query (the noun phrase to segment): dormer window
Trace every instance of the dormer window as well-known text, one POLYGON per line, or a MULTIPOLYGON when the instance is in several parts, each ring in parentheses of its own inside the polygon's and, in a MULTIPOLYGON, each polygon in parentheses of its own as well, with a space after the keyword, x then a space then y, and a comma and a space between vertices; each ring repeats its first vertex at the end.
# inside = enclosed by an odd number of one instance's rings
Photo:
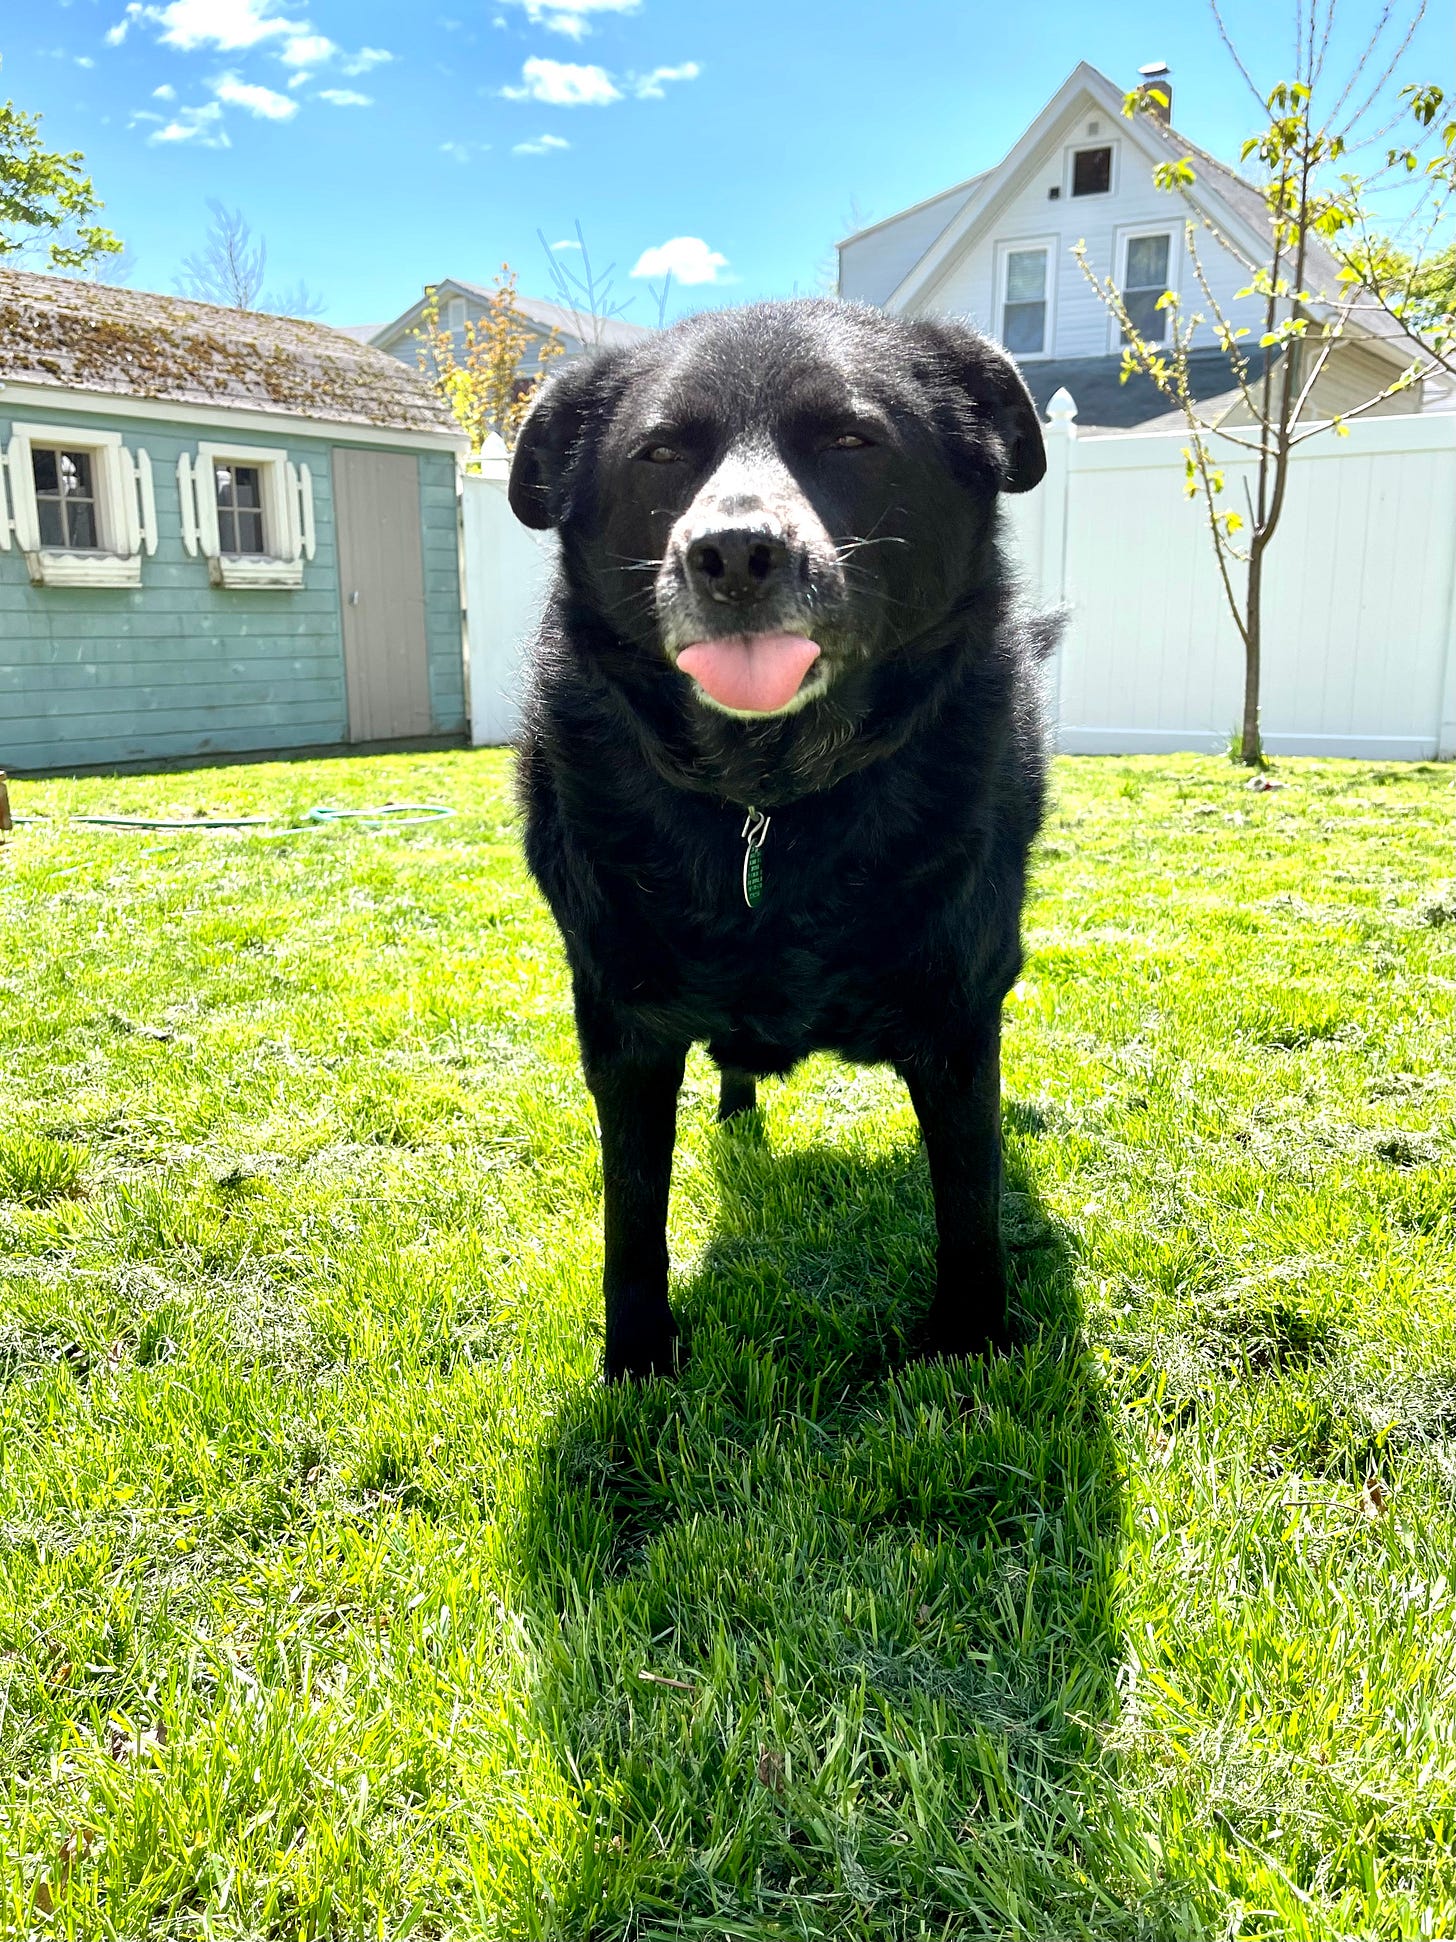
POLYGON ((1112 147, 1105 144, 1092 147, 1078 148, 1072 152, 1071 195, 1075 197, 1109 194, 1112 186, 1112 147))

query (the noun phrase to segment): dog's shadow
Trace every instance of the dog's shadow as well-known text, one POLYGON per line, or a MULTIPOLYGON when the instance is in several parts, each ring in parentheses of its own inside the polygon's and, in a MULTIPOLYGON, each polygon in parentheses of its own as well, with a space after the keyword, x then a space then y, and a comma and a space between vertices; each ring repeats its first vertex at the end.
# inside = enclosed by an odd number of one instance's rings
POLYGON ((1069 1240, 1044 1213, 1010 1143, 1005 1220, 1022 1345, 990 1361, 911 1363, 906 1347, 929 1298, 935 1227, 923 1154, 913 1143, 868 1163, 824 1147, 775 1156, 751 1116, 716 1136, 720 1226, 692 1280, 672 1292, 692 1353, 677 1381, 585 1390, 560 1414, 543 1449, 520 1529, 524 1600, 538 1647, 537 1715, 577 1804, 578 1866, 550 1892, 562 1934, 889 1934, 908 1907, 936 1934, 992 1930, 1012 1903, 1053 1928, 1090 1893, 1074 1855, 1098 1784, 1097 1729, 1109 1718, 1117 1648, 1113 1593, 1119 1529, 1117 1459, 1080 1329, 1069 1240), (812 1907, 810 1927, 778 1923, 812 1907))

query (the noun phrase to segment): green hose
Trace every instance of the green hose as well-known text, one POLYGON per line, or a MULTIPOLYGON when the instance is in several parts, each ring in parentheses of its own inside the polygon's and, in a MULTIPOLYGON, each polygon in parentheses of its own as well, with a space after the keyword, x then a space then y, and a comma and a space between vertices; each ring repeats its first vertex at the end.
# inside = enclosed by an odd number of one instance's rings
MULTIPOLYGON (((271 837, 302 833, 333 823, 356 820, 375 828, 396 827, 453 817, 456 811, 450 806, 433 803, 400 803, 360 809, 348 809, 320 804, 306 811, 303 824, 272 830, 272 818, 264 816, 242 817, 149 818, 125 816, 75 815, 67 820, 88 826, 145 831, 177 832, 210 829, 266 829, 271 837)), ((38 820, 31 818, 16 818, 16 822, 38 820)))

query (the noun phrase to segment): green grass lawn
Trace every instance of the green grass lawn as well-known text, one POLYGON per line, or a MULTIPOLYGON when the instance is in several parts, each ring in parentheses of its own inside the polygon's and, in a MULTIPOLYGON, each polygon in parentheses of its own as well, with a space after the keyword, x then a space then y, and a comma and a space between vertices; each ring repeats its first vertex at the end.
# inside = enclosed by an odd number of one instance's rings
POLYGON ((1217 760, 1063 761, 1027 916, 1028 963, 1006 1014, 1007 1227, 1028 1345, 996 1363, 905 1367, 901 1348, 929 1294, 930 1195, 909 1106, 891 1075, 817 1060, 766 1093, 761 1126, 717 1130, 709 1063, 690 1061, 672 1202, 675 1299, 693 1348, 680 1381, 607 1394, 598 1384, 598 1162, 556 935, 519 862, 505 757, 461 752, 15 786, 18 827, 0 869, 0 1933, 85 1937, 871 1938, 1456 1935, 1456 905, 1452 769, 1285 762, 1270 794, 1217 760), (456 819, 403 829, 145 834, 82 827, 72 812, 271 812, 404 797, 450 802, 456 819))

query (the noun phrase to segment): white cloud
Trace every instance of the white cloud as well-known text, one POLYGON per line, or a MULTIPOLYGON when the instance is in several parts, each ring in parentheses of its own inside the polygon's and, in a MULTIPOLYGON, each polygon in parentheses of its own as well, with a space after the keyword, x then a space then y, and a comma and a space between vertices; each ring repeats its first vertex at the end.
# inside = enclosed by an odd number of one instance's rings
POLYGON ((316 98, 327 102, 338 107, 360 107, 372 105, 373 98, 357 91, 346 89, 325 89, 319 91, 316 98))
POLYGON ((289 37, 279 55, 279 59, 286 65, 297 68, 307 67, 328 60, 337 50, 336 44, 326 36, 314 33, 298 33, 289 37))
POLYGON ((686 285, 719 283, 728 280, 718 274, 728 268, 728 259, 720 253, 710 250, 703 239, 695 237, 675 237, 659 246, 649 248, 642 253, 631 272, 631 276, 647 278, 670 275, 679 283, 686 285))
POLYGON ((272 120, 288 120, 298 112, 298 101, 264 86, 243 81, 234 73, 226 73, 211 84, 218 100, 240 107, 256 117, 272 120))
POLYGON ((511 153, 523 155, 543 154, 556 150, 565 150, 571 146, 568 140, 549 134, 544 134, 536 140, 515 144, 511 153))
POLYGON ((563 239, 552 243, 550 247, 552 252, 558 252, 566 250, 579 250, 583 247, 578 239, 563 239))
POLYGON ((222 148, 230 146, 229 138, 221 125, 221 107, 214 101, 199 107, 182 107, 174 120, 155 130, 148 138, 149 143, 175 143, 196 141, 201 147, 222 148))
POLYGON ((624 14, 636 12, 641 0, 512 0, 513 4, 523 7, 531 24, 544 26, 549 30, 579 41, 591 31, 591 14, 624 14))
POLYGON ((163 43, 185 51, 208 45, 227 51, 249 48, 271 38, 299 36, 307 32, 308 24, 272 13, 273 0, 170 0, 168 5, 128 7, 128 15, 139 14, 163 28, 160 37, 163 43))
POLYGON ((454 141, 447 141, 439 145, 439 151, 448 155, 461 164, 468 163, 474 154, 482 154, 488 152, 491 145, 485 144, 454 141))
POLYGON ((300 89, 314 78, 311 70, 304 69, 292 74, 287 84, 290 90, 300 89))
POLYGON ((355 54, 344 59, 341 65, 344 74, 352 77, 365 73, 375 66, 392 61, 395 57, 391 51, 365 46, 355 54))
POLYGON ((664 83, 696 79, 701 71, 698 63, 689 61, 674 67, 659 66, 646 75, 629 77, 629 85, 633 94, 640 99, 664 99, 664 83))
POLYGON ((169 102, 176 99, 176 90, 172 85, 163 83, 154 89, 152 98, 169 102))
POLYGON ((94 68, 95 64, 94 58, 86 55, 75 56, 75 64, 84 69, 89 69, 94 68))
POLYGON ((132 4, 128 5, 121 20, 111 27, 104 36, 105 43, 110 46, 120 45, 124 41, 131 26, 142 11, 140 0, 132 0, 132 4))
POLYGON ((605 105, 621 99, 622 95, 607 72, 599 66, 564 63, 532 56, 522 64, 522 86, 502 88, 501 92, 506 98, 520 100, 531 99, 552 105, 605 105))

